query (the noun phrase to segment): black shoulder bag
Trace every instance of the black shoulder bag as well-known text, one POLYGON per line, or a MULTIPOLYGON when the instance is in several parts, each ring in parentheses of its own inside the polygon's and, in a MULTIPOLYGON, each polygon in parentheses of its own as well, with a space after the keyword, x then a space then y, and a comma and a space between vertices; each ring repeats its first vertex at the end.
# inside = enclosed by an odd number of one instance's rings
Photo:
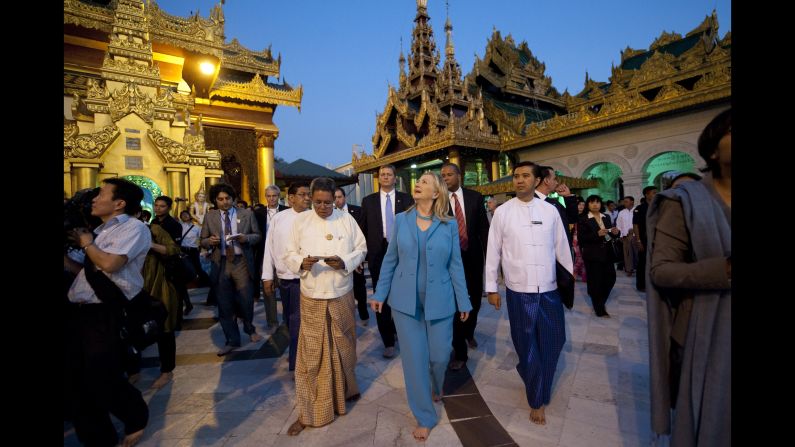
POLYGON ((132 300, 128 300, 118 286, 106 275, 97 269, 86 254, 84 266, 86 279, 99 299, 105 304, 111 306, 120 317, 120 339, 130 345, 136 352, 140 352, 157 341, 163 331, 168 312, 161 300, 151 296, 144 288, 132 300))

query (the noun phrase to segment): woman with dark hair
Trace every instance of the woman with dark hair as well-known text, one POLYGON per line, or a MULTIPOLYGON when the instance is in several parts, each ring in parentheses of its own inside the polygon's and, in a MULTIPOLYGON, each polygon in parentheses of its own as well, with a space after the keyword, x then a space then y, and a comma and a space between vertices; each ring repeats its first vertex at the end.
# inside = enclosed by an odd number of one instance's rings
MULTIPOLYGON (((576 223, 571 224, 569 230, 573 236, 572 242, 574 255, 574 275, 576 279, 578 276, 581 281, 587 281, 587 276, 584 261, 582 257, 582 251, 580 247, 579 237, 577 233, 578 229, 578 224, 576 223)), ((579 217, 585 213, 585 202, 583 198, 577 195, 577 213, 579 217)))
POLYGON ((618 237, 620 232, 613 224, 609 216, 605 214, 601 197, 597 195, 590 195, 586 201, 586 210, 580 217, 578 224, 578 240, 585 266, 587 281, 587 291, 592 301, 592 305, 596 315, 600 317, 609 318, 605 305, 616 280, 616 276, 614 267, 615 257, 611 244, 613 239, 618 237))
POLYGON ((698 141, 699 153, 706 163, 705 176, 699 181, 686 181, 656 195, 648 211, 648 240, 653 241, 648 256, 649 273, 647 302, 649 335, 652 430, 658 435, 671 433, 671 447, 731 445, 731 108, 717 115, 705 128, 698 141), (670 409, 675 409, 673 422, 670 409))

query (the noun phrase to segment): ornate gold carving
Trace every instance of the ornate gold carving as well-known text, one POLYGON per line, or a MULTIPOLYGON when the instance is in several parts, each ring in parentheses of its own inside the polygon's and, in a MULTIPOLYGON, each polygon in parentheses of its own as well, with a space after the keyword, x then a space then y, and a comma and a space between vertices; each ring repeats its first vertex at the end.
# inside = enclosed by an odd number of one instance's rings
POLYGON ((630 87, 635 87, 658 80, 675 75, 678 71, 673 67, 674 57, 667 53, 655 52, 652 56, 643 63, 640 68, 635 74, 629 84, 630 87))
POLYGON ((669 80, 656 95, 655 100, 665 100, 677 97, 689 93, 685 88, 678 84, 677 84, 670 80, 669 80))
POLYGON ((257 132, 256 135, 257 143, 257 147, 274 147, 275 140, 279 137, 277 132, 257 132))
POLYGON ((139 63, 132 59, 113 59, 107 52, 103 62, 102 73, 104 78, 124 82, 134 81, 139 84, 149 86, 158 86, 160 82, 160 72, 159 65, 155 64, 151 66, 139 63))
POLYGON ((224 56, 221 63, 226 67, 243 71, 253 71, 263 75, 279 76, 280 60, 274 61, 272 55, 270 46, 261 52, 254 52, 242 46, 236 38, 224 46, 224 56), (267 62, 258 59, 258 57, 266 60, 267 62))
POLYGON ((137 85, 131 82, 116 90, 111 93, 111 97, 108 105, 112 121, 117 121, 130 113, 136 113, 145 121, 151 124, 154 117, 154 104, 151 97, 143 93, 137 85))
POLYGON ((494 105, 494 102, 489 101, 484 103, 484 111, 487 118, 497 124, 497 132, 501 135, 505 132, 516 135, 520 135, 522 133, 525 123, 525 118, 524 114, 514 115, 508 113, 494 105))
POLYGON ((673 32, 670 33, 663 31, 659 37, 650 45, 650 50, 654 50, 658 48, 666 45, 675 41, 683 39, 680 34, 673 32))
POLYGON ((210 93, 210 98, 223 97, 250 101, 284 105, 297 107, 300 112, 303 89, 300 85, 296 90, 286 84, 282 87, 269 84, 265 84, 259 74, 255 74, 254 78, 248 83, 240 83, 224 80, 217 80, 213 89, 210 93))
POLYGON ((730 67, 724 65, 723 67, 719 67, 715 70, 711 72, 705 73, 703 77, 696 82, 694 86, 694 90, 700 90, 709 89, 714 87, 728 84, 729 86, 731 82, 731 76, 730 67))
POLYGON ((640 54, 642 54, 646 52, 646 50, 642 49, 633 49, 628 46, 627 45, 626 49, 621 51, 621 63, 623 64, 624 61, 640 54))
POLYGON ((413 147, 416 143, 416 136, 408 134, 405 130, 402 124, 402 119, 396 119, 396 132, 398 140, 404 143, 408 147, 413 147))
POLYGON ((187 149, 190 153, 197 152, 203 152, 205 148, 205 140, 203 134, 192 134, 185 132, 183 139, 183 144, 187 149))
POLYGON ((64 0, 64 24, 73 24, 81 27, 100 30, 101 31, 110 32, 112 28, 112 24, 114 20, 114 14, 111 8, 88 4, 78 0, 64 0))
POLYGON ((168 163, 184 163, 188 162, 189 156, 188 149, 185 145, 178 142, 165 136, 161 131, 153 129, 149 129, 147 133, 150 139, 160 152, 168 163))
POLYGON ((114 125, 109 125, 104 127, 97 133, 79 135, 76 123, 64 123, 64 158, 84 158, 91 159, 100 157, 103 152, 112 144, 121 133, 119 128, 114 125))

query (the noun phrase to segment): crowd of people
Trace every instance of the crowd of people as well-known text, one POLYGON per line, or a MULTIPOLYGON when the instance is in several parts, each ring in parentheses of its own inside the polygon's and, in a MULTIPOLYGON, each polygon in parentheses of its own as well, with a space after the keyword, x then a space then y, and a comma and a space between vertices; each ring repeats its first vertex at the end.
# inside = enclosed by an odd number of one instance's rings
POLYGON ((618 270, 636 278, 636 289, 646 293, 649 328, 652 428, 656 435, 670 435, 673 446, 731 445, 731 109, 712 120, 697 143, 706 165, 704 178, 691 174, 680 176, 660 194, 654 186, 644 187, 642 203, 636 207, 632 195, 621 198, 621 208, 600 196, 578 197, 559 179, 551 167, 521 160, 512 169, 515 197, 498 206, 496 199, 464 187, 461 167, 445 161, 439 173, 428 171, 419 176, 410 194, 396 190, 396 168, 390 164, 379 167, 378 191, 363 198, 361 207, 346 203, 346 191, 325 177, 287 186, 287 207, 279 203, 280 187, 265 187, 266 203, 247 208, 233 187, 222 182, 195 194, 196 201, 173 218, 171 196, 156 197, 152 215, 141 209, 142 189, 127 180, 109 177, 93 192, 89 216, 67 234, 71 245, 64 253, 66 335, 64 346, 66 419, 72 420, 79 440, 87 445, 115 445, 119 439, 109 415, 113 415, 125 425, 122 445, 131 446, 140 440, 148 421, 148 408, 136 386, 141 357, 121 336, 125 306, 145 295, 161 301, 168 314, 156 341, 161 373, 151 386, 156 390, 171 382, 176 364, 176 332, 192 309, 187 286, 209 286, 208 303, 216 305, 225 341, 216 354, 225 357, 242 346, 239 322, 252 344, 264 339, 253 322, 254 302, 264 300, 267 333, 284 324, 289 331, 288 363, 294 374, 298 418, 289 426, 288 435, 329 424, 360 396, 356 375, 356 313, 364 326, 369 320, 368 304, 374 312, 385 358, 401 357, 408 404, 416 420, 413 437, 424 442, 439 419, 433 403, 442 400, 445 371, 466 368, 468 350, 477 349, 476 326, 482 296, 498 310, 505 298, 511 335, 532 423, 545 424, 558 360, 566 340, 565 308, 572 309, 575 295, 561 286, 561 275, 585 281, 595 317, 610 318, 607 308, 618 270), (189 280, 173 272, 182 252, 197 274, 189 280), (367 299, 365 268, 369 269, 373 294, 367 299))

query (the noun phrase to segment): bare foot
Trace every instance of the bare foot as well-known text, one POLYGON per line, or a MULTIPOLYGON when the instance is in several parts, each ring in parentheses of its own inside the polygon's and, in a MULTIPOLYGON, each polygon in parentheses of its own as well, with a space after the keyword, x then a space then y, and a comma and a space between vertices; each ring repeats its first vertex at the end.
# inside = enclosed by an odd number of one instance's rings
POLYGON ((432 394, 432 399, 434 402, 438 402, 442 401, 443 397, 443 395, 439 395, 434 392, 432 394))
POLYGON ((131 447, 138 443, 142 437, 144 432, 144 429, 139 430, 139 431, 126 435, 123 440, 121 444, 122 447, 131 447))
POLYGON ((156 390, 158 390, 168 384, 172 380, 173 376, 173 372, 163 372, 153 383, 150 388, 156 390))
POLYGON ((419 427, 419 426, 413 430, 413 437, 418 441, 422 442, 426 441, 429 435, 430 429, 425 427, 419 427))
POLYGON ((540 409, 535 409, 531 408, 529 417, 532 422, 539 425, 544 425, 546 424, 544 408, 543 405, 540 409))
POLYGON ((305 425, 301 423, 300 419, 297 419, 288 429, 287 434, 290 436, 295 436, 299 434, 306 427, 305 425))

